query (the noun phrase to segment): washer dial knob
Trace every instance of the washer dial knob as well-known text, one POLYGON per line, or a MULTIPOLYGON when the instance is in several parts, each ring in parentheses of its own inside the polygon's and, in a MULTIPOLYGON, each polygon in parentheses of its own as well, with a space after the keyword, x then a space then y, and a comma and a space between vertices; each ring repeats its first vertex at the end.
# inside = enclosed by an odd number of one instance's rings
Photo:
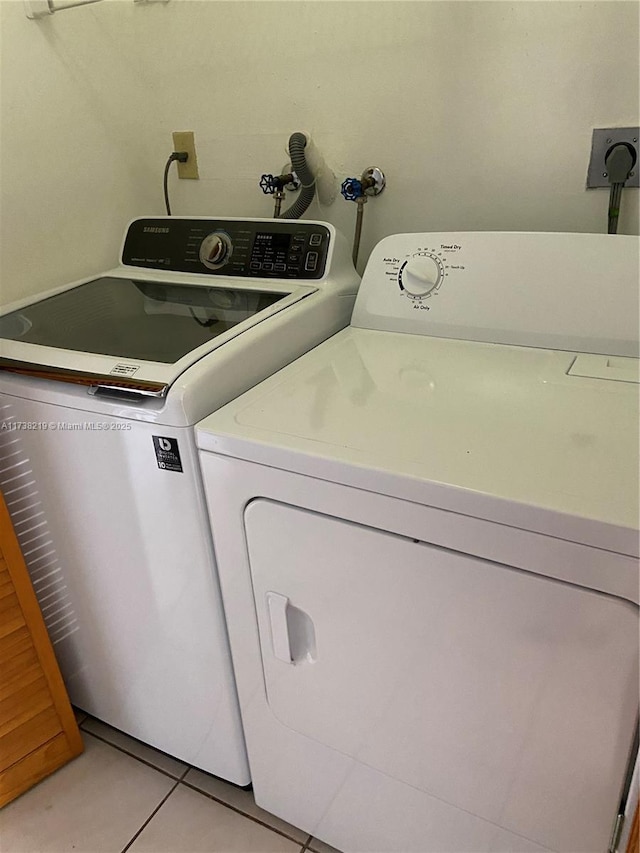
POLYGON ((225 265, 231 256, 232 250, 232 243, 230 237, 224 232, 218 231, 210 234, 204 238, 200 246, 199 254, 200 260, 208 269, 218 269, 225 265))
POLYGON ((442 262, 436 256, 424 253, 415 255, 404 264, 400 271, 400 284, 409 296, 416 298, 428 296, 441 283, 443 274, 442 262))

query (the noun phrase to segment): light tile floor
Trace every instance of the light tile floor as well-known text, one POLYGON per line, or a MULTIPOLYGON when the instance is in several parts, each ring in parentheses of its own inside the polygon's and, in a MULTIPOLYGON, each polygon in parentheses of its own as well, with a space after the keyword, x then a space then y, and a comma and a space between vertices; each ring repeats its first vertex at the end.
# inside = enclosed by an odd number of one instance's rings
POLYGON ((259 808, 251 793, 186 765, 78 711, 85 752, 0 811, 0 849, 5 853, 188 853, 335 853, 331 847, 259 808))

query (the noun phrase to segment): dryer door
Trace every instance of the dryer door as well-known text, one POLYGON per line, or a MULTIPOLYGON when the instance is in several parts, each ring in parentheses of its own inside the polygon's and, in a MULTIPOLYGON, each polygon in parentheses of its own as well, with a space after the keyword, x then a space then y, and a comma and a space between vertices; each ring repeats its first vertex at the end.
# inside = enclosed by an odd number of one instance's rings
POLYGON ((406 538, 259 498, 247 507, 245 520, 268 704, 283 725, 460 810, 460 817, 475 816, 556 851, 602 851, 606 849, 617 809, 634 730, 637 704, 638 609, 625 601, 406 538))

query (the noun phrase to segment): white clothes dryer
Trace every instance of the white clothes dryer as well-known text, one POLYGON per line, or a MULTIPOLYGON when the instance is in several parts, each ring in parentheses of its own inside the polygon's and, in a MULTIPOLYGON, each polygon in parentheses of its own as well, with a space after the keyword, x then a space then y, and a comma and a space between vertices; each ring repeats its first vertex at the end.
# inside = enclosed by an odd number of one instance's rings
POLYGON ((627 805, 638 710, 638 238, 582 234, 446 233, 397 235, 381 241, 369 258, 350 326, 206 419, 196 429, 257 804, 348 853, 601 853, 615 846, 627 805))
POLYGON ((126 232, 118 268, 8 308, 0 319, 1 482, 72 702, 101 720, 192 765, 244 786, 250 781, 193 431, 200 419, 349 323, 358 282, 346 243, 331 226, 316 222, 161 217, 134 220, 126 232))

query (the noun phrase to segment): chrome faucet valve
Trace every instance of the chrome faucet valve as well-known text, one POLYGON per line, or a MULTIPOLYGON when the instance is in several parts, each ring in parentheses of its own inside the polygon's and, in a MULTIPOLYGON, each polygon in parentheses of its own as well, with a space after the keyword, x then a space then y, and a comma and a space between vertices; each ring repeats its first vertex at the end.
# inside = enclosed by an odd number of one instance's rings
POLYGON ((341 193, 346 200, 351 201, 357 201, 366 196, 376 196, 382 192, 386 184, 386 180, 383 171, 376 167, 370 167, 363 172, 360 178, 348 178, 341 184, 341 193))
POLYGON ((341 184, 341 193, 346 200, 351 201, 355 201, 363 196, 364 192, 361 180, 354 178, 348 178, 341 184))
POLYGON ((271 174, 263 174, 260 179, 259 185, 262 190, 264 194, 273 194, 276 190, 280 188, 278 184, 278 178, 271 174))
POLYGON ((284 189, 295 191, 300 187, 301 183, 295 172, 291 172, 275 176, 271 174, 262 174, 259 184, 264 194, 273 194, 278 191, 284 189))
POLYGON ((294 171, 275 176, 271 174, 262 174, 259 184, 264 194, 274 195, 275 200, 274 207, 274 219, 280 216, 282 202, 285 197, 285 190, 296 191, 301 186, 301 182, 294 171))
POLYGON ((386 181, 383 171, 376 167, 370 167, 363 172, 360 178, 348 178, 341 184, 341 193, 346 201, 355 201, 357 205, 356 222, 352 254, 354 266, 356 266, 361 236, 364 206, 370 196, 376 196, 380 194, 386 185, 386 181))

